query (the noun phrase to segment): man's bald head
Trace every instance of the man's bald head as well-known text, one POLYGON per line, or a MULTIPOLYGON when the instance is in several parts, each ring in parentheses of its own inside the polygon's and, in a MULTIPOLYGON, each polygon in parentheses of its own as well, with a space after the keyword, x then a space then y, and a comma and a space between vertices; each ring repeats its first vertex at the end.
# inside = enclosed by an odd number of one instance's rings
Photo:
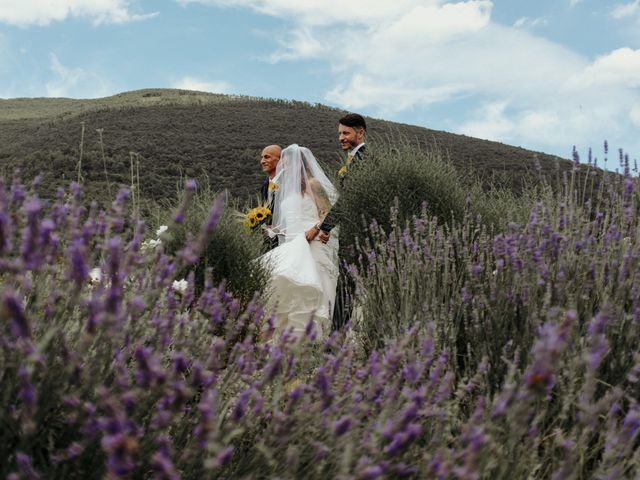
POLYGON ((276 169, 277 165, 280 159, 282 148, 278 145, 269 145, 262 150, 260 163, 264 172, 271 178, 275 177, 276 169))

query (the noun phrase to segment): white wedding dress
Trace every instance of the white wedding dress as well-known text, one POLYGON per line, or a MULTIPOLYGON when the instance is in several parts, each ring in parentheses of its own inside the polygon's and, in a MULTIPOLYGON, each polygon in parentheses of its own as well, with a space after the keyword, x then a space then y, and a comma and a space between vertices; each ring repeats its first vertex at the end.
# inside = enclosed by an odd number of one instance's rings
POLYGON ((282 203, 282 211, 284 222, 284 236, 280 237, 280 245, 260 258, 271 271, 267 309, 275 315, 275 338, 290 328, 295 339, 304 336, 309 321, 313 319, 318 338, 327 337, 330 331, 336 292, 338 272, 338 249, 337 230, 333 230, 329 241, 325 244, 317 240, 308 242, 305 237, 305 232, 320 221, 317 208, 312 196, 299 194, 288 196, 282 203))

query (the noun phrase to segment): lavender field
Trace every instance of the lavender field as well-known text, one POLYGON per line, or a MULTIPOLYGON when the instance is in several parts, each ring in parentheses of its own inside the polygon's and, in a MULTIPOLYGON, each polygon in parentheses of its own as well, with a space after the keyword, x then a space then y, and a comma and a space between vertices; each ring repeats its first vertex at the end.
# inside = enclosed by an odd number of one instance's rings
MULTIPOLYGON (((389 226, 373 221, 357 244, 350 269, 357 285, 353 325, 320 342, 311 322, 305 339, 297 343, 285 335, 271 345, 260 340, 272 324, 260 291, 252 299, 228 282, 217 282, 214 270, 192 270, 226 216, 223 197, 207 203, 199 230, 175 247, 175 232, 189 222, 190 203, 198 202, 196 183, 187 182, 184 199, 162 228, 137 220, 127 191, 122 189, 107 212, 86 200, 78 183, 49 200, 38 198, 38 187, 7 179, 0 187, 0 475, 4 478, 152 478, 165 479, 236 478, 605 479, 640 478, 640 253, 638 177, 629 174, 627 161, 624 174, 597 173, 591 165, 577 165, 557 189, 539 188, 527 202, 500 209, 497 221, 487 225, 478 211, 480 196, 461 200, 460 214, 444 222, 425 204, 422 212, 405 221, 392 204, 389 226)), ((239 255, 218 246, 213 256, 239 255)))

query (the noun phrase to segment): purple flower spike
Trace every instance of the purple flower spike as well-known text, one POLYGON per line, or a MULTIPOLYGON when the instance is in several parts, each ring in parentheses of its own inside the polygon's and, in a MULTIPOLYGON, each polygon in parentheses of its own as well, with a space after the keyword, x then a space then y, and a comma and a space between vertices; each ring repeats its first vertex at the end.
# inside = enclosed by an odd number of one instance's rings
POLYGON ((374 480, 379 478, 385 473, 382 467, 378 465, 374 465, 366 468, 362 473, 361 478, 364 480, 374 480))
POLYGON ((9 216, 6 212, 3 207, 0 207, 0 257, 5 255, 11 250, 12 246, 11 238, 13 231, 13 225, 9 216))
POLYGON ((29 320, 25 313, 21 302, 17 295, 12 290, 5 290, 3 301, 3 306, 10 319, 10 328, 12 335, 18 338, 31 338, 32 333, 30 321, 29 320))
POLYGON ((81 287, 90 272, 86 262, 86 256, 87 254, 85 245, 82 238, 77 238, 72 244, 69 249, 69 253, 72 269, 71 267, 70 278, 74 280, 77 288, 81 287))
POLYGON ((16 452, 16 461, 20 469, 25 475, 25 477, 29 478, 33 480, 37 480, 41 478, 41 475, 34 469, 31 457, 21 452, 16 452))
POLYGON ((352 422, 351 418, 348 416, 343 416, 334 423, 333 428, 333 434, 337 436, 342 436, 351 428, 352 422))
POLYGON ((32 384, 31 381, 30 375, 26 367, 21 366, 18 372, 18 376, 20 379, 21 386, 19 394, 19 397, 26 406, 30 408, 34 407, 36 403, 36 393, 32 384))
POLYGON ((212 233, 214 229, 222 215, 224 209, 224 205, 226 198, 225 193, 221 193, 215 200, 210 212, 206 226, 206 230, 207 234, 212 233))
POLYGON ((197 184, 195 180, 193 179, 188 179, 185 183, 185 189, 190 192, 194 192, 196 190, 197 184))
POLYGON ((221 452, 216 456, 214 463, 215 467, 220 467, 226 465, 230 462, 234 452, 234 448, 231 446, 227 447, 221 452))

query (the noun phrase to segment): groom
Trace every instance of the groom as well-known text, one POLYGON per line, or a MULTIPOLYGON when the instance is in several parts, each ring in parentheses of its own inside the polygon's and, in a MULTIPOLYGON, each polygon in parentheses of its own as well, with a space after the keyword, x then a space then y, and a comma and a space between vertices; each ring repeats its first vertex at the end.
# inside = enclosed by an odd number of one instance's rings
MULTIPOLYGON (((338 131, 338 138, 343 151, 347 153, 346 159, 343 165, 338 172, 341 185, 344 185, 344 180, 348 173, 349 168, 353 162, 359 162, 363 161, 365 154, 365 149, 366 123, 364 118, 360 115, 356 113, 351 113, 346 115, 339 120, 338 131)), ((335 208, 328 213, 323 222, 319 227, 320 231, 318 235, 319 240, 325 243, 329 240, 331 230, 334 228, 337 220, 337 213, 335 208)))
MULTIPOLYGON (((338 138, 342 148, 348 155, 338 173, 343 188, 351 165, 355 162, 362 162, 365 158, 365 148, 366 124, 365 120, 360 114, 350 113, 340 119, 338 127, 338 138)), ((340 329, 351 319, 353 307, 353 296, 355 292, 355 284, 354 280, 347 270, 345 262, 341 259, 339 267, 340 271, 338 281, 333 319, 333 329, 340 329)), ((337 222, 340 210, 340 201, 330 210, 319 228, 318 238, 324 243, 328 242, 332 230, 337 222)))

